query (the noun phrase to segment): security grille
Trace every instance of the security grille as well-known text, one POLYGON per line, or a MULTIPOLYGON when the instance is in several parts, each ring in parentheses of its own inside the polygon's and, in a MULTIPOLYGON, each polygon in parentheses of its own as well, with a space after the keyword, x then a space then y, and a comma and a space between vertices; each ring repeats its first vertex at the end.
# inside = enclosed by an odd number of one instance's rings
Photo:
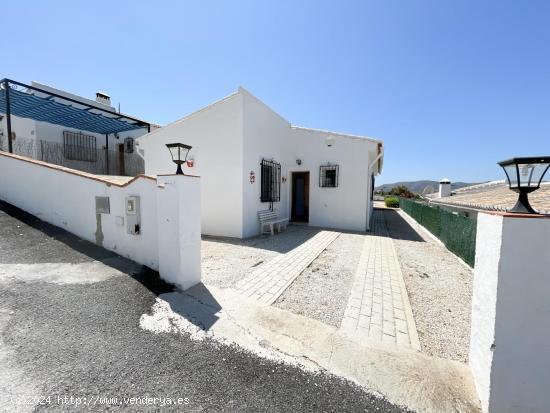
POLYGON ((130 137, 128 137, 124 139, 124 145, 126 154, 127 153, 133 153, 134 151, 134 138, 130 137))
POLYGON ((324 166, 320 166, 319 181, 319 187, 338 187, 339 167, 338 165, 328 165, 324 166))
POLYGON ((279 202, 280 200, 281 165, 276 162, 263 159, 261 162, 261 202, 279 202))
POLYGON ((96 137, 92 135, 86 135, 80 132, 64 131, 63 134, 63 152, 65 159, 92 162, 96 162, 97 158, 96 137))

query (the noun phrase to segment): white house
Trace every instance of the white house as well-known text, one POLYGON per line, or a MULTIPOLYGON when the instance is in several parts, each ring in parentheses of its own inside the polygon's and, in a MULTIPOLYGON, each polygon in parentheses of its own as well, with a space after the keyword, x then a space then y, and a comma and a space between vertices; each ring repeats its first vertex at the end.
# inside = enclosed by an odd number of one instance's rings
MULTIPOLYGON (((98 172, 98 165, 91 164, 103 161, 105 153, 110 153, 111 163, 110 174, 120 174, 129 174, 129 157, 133 157, 134 139, 147 133, 158 126, 142 120, 120 113, 111 104, 110 97, 102 92, 97 92, 95 101, 33 81, 29 86, 14 81, 10 84, 11 106, 11 136, 13 152, 29 156, 42 160, 92 172, 98 172), (105 120, 120 118, 129 124, 139 124, 139 127, 114 133, 97 133, 97 125, 91 127, 90 116, 100 115, 105 120), (61 115, 59 108, 74 112, 61 115), (47 107, 49 102, 59 104, 57 108, 47 107), (29 97, 35 102, 28 102, 29 97), (126 173, 123 166, 126 165, 126 173)), ((9 151, 5 93, 5 84, 3 80, 1 92, 2 102, 0 106, 0 150, 9 151)))
POLYGON ((173 173, 175 168, 165 144, 179 142, 193 146, 187 159, 192 161, 192 166, 185 166, 184 173, 202 176, 202 234, 244 238, 254 236, 260 233, 258 212, 272 207, 277 210, 280 217, 288 217, 290 221, 305 223, 314 226, 360 231, 368 230, 372 213, 372 198, 375 176, 381 172, 383 159, 383 142, 375 139, 294 126, 240 86, 237 92, 179 120, 136 139, 137 151, 145 159, 145 173, 149 175, 173 173))

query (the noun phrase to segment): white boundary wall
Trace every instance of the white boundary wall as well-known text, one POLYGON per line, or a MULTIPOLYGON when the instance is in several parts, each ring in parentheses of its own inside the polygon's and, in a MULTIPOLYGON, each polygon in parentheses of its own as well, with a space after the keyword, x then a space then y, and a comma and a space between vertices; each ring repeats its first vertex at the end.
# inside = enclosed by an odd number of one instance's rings
POLYGON ((472 325, 470 349, 470 363, 484 412, 497 413, 513 413, 522 412, 537 413, 550 412, 550 217, 541 215, 494 214, 478 213, 478 219, 472 312, 472 325))
POLYGON ((62 228, 86 240, 93 242, 132 260, 159 271, 162 278, 186 289, 200 280, 200 194, 200 181, 197 177, 183 176, 172 177, 172 181, 177 181, 177 190, 167 189, 164 181, 158 187, 156 178, 140 176, 123 185, 93 175, 11 154, 0 152, 0 199, 16 206, 51 224, 62 228), (138 196, 140 200, 140 231, 138 235, 129 234, 127 229, 126 198, 130 196, 138 196), (185 216, 184 225, 179 227, 179 231, 169 239, 161 235, 159 241, 159 221, 180 221, 180 215, 185 216), (96 196, 109 197, 110 214, 96 214, 96 196), (182 264, 178 269, 172 265, 165 267, 158 257, 177 256, 182 264), (158 202, 179 206, 174 210, 159 209, 163 213, 172 212, 172 216, 159 215, 158 202), (185 203, 178 202, 183 196, 185 203))

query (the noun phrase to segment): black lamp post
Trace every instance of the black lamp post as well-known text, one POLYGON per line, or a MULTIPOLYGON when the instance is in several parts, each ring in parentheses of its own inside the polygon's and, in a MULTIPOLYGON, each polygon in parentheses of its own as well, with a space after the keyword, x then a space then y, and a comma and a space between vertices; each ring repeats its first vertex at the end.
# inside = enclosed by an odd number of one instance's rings
POLYGON ((193 147, 191 146, 180 143, 171 143, 165 145, 169 150, 173 161, 177 166, 176 174, 180 175, 184 175, 181 165, 186 162, 187 157, 190 150, 193 147))
POLYGON ((544 156, 540 157, 522 157, 509 159, 498 163, 504 170, 508 180, 509 188, 519 194, 518 200, 510 212, 519 213, 536 214, 537 212, 530 206, 528 198, 528 194, 538 189, 543 178, 550 165, 550 156, 544 156))

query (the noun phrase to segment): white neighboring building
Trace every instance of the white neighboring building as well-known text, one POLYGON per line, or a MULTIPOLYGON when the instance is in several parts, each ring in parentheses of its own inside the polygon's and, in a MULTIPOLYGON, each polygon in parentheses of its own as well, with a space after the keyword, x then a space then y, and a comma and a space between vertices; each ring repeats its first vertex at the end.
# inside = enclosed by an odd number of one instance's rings
MULTIPOLYGON (((46 122, 36 121, 30 118, 24 118, 12 114, 12 132, 15 136, 15 141, 19 139, 44 140, 63 144, 63 131, 82 132, 85 134, 96 137, 99 147, 105 144, 105 135, 86 131, 85 126, 81 129, 76 129, 46 122)), ((40 89, 73 99, 80 102, 84 105, 88 105, 102 110, 104 109, 116 112, 116 108, 111 105, 110 97, 101 91, 96 94, 96 100, 88 99, 32 80, 31 85, 40 89)), ((128 137, 132 138, 136 138, 147 133, 147 128, 119 132, 118 134, 109 134, 109 149, 114 150, 118 149, 117 145, 124 144, 124 139, 128 137)), ((6 117, 2 116, 0 127, 0 135, 5 137, 6 125, 6 117)), ((58 98, 57 101, 66 104, 72 103, 58 98)), ((158 126, 151 124, 151 129, 158 128, 158 126)), ((39 92, 36 96, 42 96, 39 92)), ((4 146, 8 147, 5 141, 4 146)))
POLYGON ((258 211, 270 208, 271 202, 264 201, 275 194, 273 206, 281 217, 288 217, 290 221, 301 222, 314 226, 360 231, 368 230, 372 213, 372 198, 375 176, 381 172, 383 157, 383 142, 375 139, 293 126, 241 86, 237 92, 194 113, 137 139, 138 153, 145 159, 145 174, 152 175, 174 173, 175 168, 165 144, 179 142, 193 146, 187 158, 193 160, 193 166, 185 166, 184 173, 202 176, 202 234, 243 238, 259 235, 258 211), (275 163, 262 166, 263 160, 275 163), (278 175, 276 163, 280 165, 280 175, 278 175), (273 183, 273 192, 266 188, 273 183), (262 186, 265 194, 262 202, 262 186))
MULTIPOLYGON (((116 168, 115 161, 126 158, 134 151, 134 139, 147 133, 149 127, 152 131, 159 126, 121 113, 120 117, 140 121, 145 125, 137 129, 115 133, 105 134, 90 132, 84 122, 79 129, 32 119, 32 113, 26 117, 18 116, 12 112, 11 117, 12 143, 14 148, 14 152, 46 161, 56 163, 56 161, 42 156, 40 147, 42 142, 50 143, 48 153, 55 158, 52 154, 53 149, 61 148, 62 153, 66 144, 80 148, 72 153, 82 156, 82 160, 74 157, 62 162, 63 165, 87 171, 90 161, 89 151, 104 151, 108 149, 111 154, 111 174, 119 172, 121 168, 116 168)), ((97 92, 95 101, 33 81, 29 86, 37 89, 29 90, 36 96, 42 98, 52 98, 50 93, 54 94, 53 101, 79 109, 91 109, 91 113, 103 113, 101 111, 109 111, 106 117, 116 117, 117 111, 111 104, 110 97, 102 92, 97 92)), ((8 151, 7 128, 7 119, 5 109, 2 107, 0 114, 0 150, 8 151)))

